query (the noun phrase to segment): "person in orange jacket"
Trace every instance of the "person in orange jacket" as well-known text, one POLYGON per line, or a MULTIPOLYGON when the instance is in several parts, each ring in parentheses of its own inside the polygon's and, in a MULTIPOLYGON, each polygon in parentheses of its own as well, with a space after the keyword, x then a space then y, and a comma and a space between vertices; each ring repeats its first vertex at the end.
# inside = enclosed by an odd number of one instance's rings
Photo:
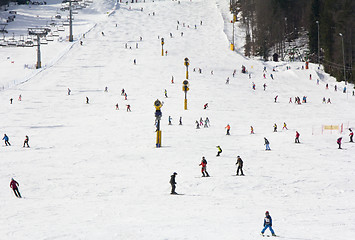
POLYGON ((228 130, 227 131, 226 135, 230 135, 230 128, 231 128, 229 124, 226 125, 228 126, 224 127, 228 130))

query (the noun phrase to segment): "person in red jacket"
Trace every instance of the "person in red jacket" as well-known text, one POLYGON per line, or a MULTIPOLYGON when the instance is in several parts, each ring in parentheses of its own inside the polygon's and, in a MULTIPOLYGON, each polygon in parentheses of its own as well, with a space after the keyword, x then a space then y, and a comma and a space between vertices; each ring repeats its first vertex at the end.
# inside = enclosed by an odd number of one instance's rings
POLYGON ((201 171, 203 175, 201 176, 204 177, 209 177, 209 175, 206 169, 207 169, 207 162, 205 158, 206 157, 202 157, 201 165, 200 163, 199 166, 202 166, 201 171), (205 174, 206 172, 206 176, 205 174))
POLYGON ((296 134, 295 143, 300 143, 299 139, 300 135, 298 131, 296 131, 296 134))
POLYGON ((350 138, 350 142, 353 142, 353 137, 354 133, 353 133, 352 129, 349 128, 350 134, 349 133, 350 138))
POLYGON ((12 188, 16 197, 21 198, 21 195, 18 189, 19 184, 17 183, 19 182, 15 181, 12 177, 10 184, 10 188, 12 188))

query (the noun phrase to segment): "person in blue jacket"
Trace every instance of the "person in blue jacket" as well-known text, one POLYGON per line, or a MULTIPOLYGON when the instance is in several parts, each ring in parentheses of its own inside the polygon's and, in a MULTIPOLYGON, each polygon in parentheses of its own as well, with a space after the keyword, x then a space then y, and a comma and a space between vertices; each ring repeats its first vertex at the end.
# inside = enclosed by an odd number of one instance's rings
POLYGON ((273 229, 272 228, 272 220, 271 216, 270 216, 268 211, 266 211, 264 221, 264 227, 261 232, 262 236, 263 235, 266 229, 269 228, 271 233, 272 233, 272 236, 276 236, 276 234, 275 234, 273 229))
POLYGON ((5 133, 4 136, 2 140, 6 141, 5 142, 6 147, 7 146, 11 146, 11 144, 9 142, 9 138, 5 133))

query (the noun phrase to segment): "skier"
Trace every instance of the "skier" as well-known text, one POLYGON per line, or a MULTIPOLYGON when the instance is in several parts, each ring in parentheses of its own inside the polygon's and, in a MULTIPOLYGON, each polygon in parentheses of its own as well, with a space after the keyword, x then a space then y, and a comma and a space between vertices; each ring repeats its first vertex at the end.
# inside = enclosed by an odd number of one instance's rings
POLYGON ((171 83, 174 84, 174 77, 172 75, 171 83))
POLYGON ((275 129, 272 131, 277 132, 277 124, 275 123, 273 128, 275 129))
POLYGON ((267 86, 265 82, 263 85, 264 91, 265 91, 267 86))
POLYGON ((208 103, 204 104, 204 109, 207 109, 208 107, 208 103))
POLYGON ((350 134, 349 133, 350 138, 350 142, 353 142, 353 137, 354 133, 353 133, 352 129, 349 128, 350 134))
POLYGON ((311 81, 312 79, 312 75, 310 73, 309 78, 311 81))
POLYGON ((200 126, 203 126, 203 120, 201 116, 200 119, 200 126))
POLYGON ((179 120, 179 125, 182 125, 182 117, 180 117, 179 120))
POLYGON ((10 104, 12 104, 13 100, 13 98, 10 98, 10 104))
POLYGON ((204 128, 208 128, 208 120, 206 119, 205 121, 204 128))
POLYGON ((277 101, 278 95, 276 95, 274 99, 275 104, 277 101))
POLYGON ((127 111, 131 112, 130 105, 129 104, 125 106, 127 107, 126 111, 129 112, 127 111))
POLYGON ((295 143, 300 143, 299 139, 300 135, 298 131, 296 131, 295 143))
POLYGON ((270 216, 268 211, 266 211, 265 215, 266 215, 264 219, 264 227, 261 232, 261 233, 263 236, 265 231, 268 227, 269 228, 271 233, 272 233, 272 236, 276 236, 273 229, 272 228, 272 220, 271 216, 270 216))
POLYGON ((18 189, 19 184, 17 183, 19 182, 15 181, 12 177, 10 184, 10 189, 11 187, 16 197, 21 198, 22 198, 20 193, 18 189))
POLYGON ((23 146, 24 148, 26 144, 29 149, 29 143, 28 145, 29 139, 29 138, 26 134, 23 146))
POLYGON ((284 121, 283 128, 284 129, 288 130, 286 123, 284 121))
POLYGON ((166 98, 168 98, 167 92, 166 88, 164 92, 166 98))
POLYGON ((330 98, 328 98, 327 103, 331 104, 331 102, 330 98))
POLYGON ((168 119, 169 125, 172 125, 172 121, 171 123, 172 119, 170 115, 168 119))
POLYGON ((175 180, 175 178, 177 174, 175 171, 172 176, 171 174, 171 176, 170 183, 172 188, 171 190, 171 194, 177 194, 175 191, 176 187, 175 185, 177 184, 175 180))
POLYGON ((86 97, 86 104, 89 104, 89 99, 90 98, 86 97))
POLYGON ((264 142, 265 140, 264 146, 265 144, 266 148, 265 150, 271 150, 269 146, 270 142, 269 144, 268 138, 267 140, 265 136, 264 138, 264 142))
POLYGON ((228 84, 229 84, 230 79, 228 78, 230 77, 227 78, 225 83, 228 84))
POLYGON ((210 127, 210 121, 208 117, 206 117, 205 122, 206 125, 207 123, 210 127))
POLYGON ((116 110, 119 110, 119 106, 118 103, 114 106, 116 106, 116 110))
POLYGON ((244 176, 242 168, 243 168, 243 160, 239 157, 241 156, 237 156, 237 161, 236 165, 238 165, 236 176, 237 175, 238 177, 239 173, 239 169, 241 172, 241 176, 244 176))
POLYGON ((251 130, 250 134, 254 134, 254 131, 253 126, 250 126, 251 130))
POLYGON ((231 128, 229 124, 226 124, 228 125, 224 128, 227 129, 226 135, 230 135, 230 128, 231 128))
POLYGON ((220 146, 216 146, 218 150, 216 157, 217 155, 217 157, 221 155, 220 154, 222 153, 222 150, 220 146))
POLYGON ((328 85, 329 86, 327 82, 326 87, 326 89, 328 89, 328 85))
POLYGON ((133 63, 134 61, 134 65, 136 65, 136 59, 134 59, 133 63))
POLYGON ((337 144, 339 145, 338 149, 342 149, 341 146, 342 137, 341 137, 337 139, 337 144))
POLYGON ((19 101, 23 100, 22 99, 22 97, 20 93, 18 100, 19 101))
POLYGON ((125 91, 124 87, 121 91, 121 96, 124 96, 125 92, 125 91))
POLYGON ((289 102, 290 103, 292 103, 292 97, 290 97, 289 102))
POLYGON ((207 171, 207 162, 205 158, 206 157, 202 157, 202 160, 200 164, 198 165, 203 167, 202 168, 201 167, 202 177, 210 177, 207 171), (206 172, 206 176, 205 174, 206 172))
POLYGON ((270 74, 271 79, 273 80, 274 78, 273 79, 273 74, 270 74))
POLYGON ((9 139, 7 135, 5 133, 4 136, 2 140, 6 141, 5 142, 6 147, 7 146, 11 146, 10 142, 9 144, 9 139))
POLYGON ((68 95, 72 94, 71 93, 71 91, 69 87, 68 89, 68 95))
POLYGON ((326 98, 324 96, 323 99, 322 103, 326 103, 326 98))
POLYGON ((108 87, 106 86, 104 90, 104 92, 108 92, 108 87))
POLYGON ((195 121, 196 125, 196 129, 200 129, 200 125, 198 121, 197 120, 195 121))
POLYGON ((337 85, 334 86, 334 91, 337 91, 337 85))
POLYGON ((126 101, 127 99, 127 93, 125 91, 124 95, 126 101))

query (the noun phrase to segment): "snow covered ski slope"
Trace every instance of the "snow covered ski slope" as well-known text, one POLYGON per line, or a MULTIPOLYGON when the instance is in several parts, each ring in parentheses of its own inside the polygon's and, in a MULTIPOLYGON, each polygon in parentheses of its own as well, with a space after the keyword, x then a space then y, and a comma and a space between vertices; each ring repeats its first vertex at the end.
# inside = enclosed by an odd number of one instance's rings
MULTIPOLYGON (((23 64, 34 64, 36 49, 0 48, 0 70, 5 73, 1 83, 5 88, 0 93, 0 136, 7 134, 11 147, 2 142, 0 175, 1 195, 0 239, 207 239, 240 240, 263 239, 260 233, 263 227, 264 214, 267 209, 272 217, 275 233, 285 240, 352 239, 355 232, 355 191, 354 163, 355 143, 349 143, 348 128, 355 127, 355 98, 350 90, 352 85, 347 85, 347 93, 342 92, 344 84, 317 70, 318 66, 311 64, 309 70, 301 70, 304 63, 268 62, 247 59, 237 53, 229 50, 230 35, 227 0, 151 1, 114 5, 115 1, 95 0, 89 9, 84 11, 74 27, 76 41, 72 44, 65 41, 49 44, 43 48, 43 64, 49 66, 45 70, 23 69, 23 64), (163 102, 161 127, 162 131, 162 148, 155 148, 154 102, 157 98, 163 102), (189 74, 188 110, 184 110, 184 95, 181 82, 185 79, 184 57, 190 59, 189 74), (18 181, 22 199, 16 198, 9 187, 11 177, 18 181), (177 172, 176 178, 178 195, 170 195, 170 174, 177 172), (235 176, 237 155, 244 160, 244 176, 235 176), (201 178, 201 160, 204 155, 207 161, 207 171, 211 177, 201 178), (321 130, 322 125, 342 125, 345 132, 321 130), (201 117, 210 119, 210 126, 196 129, 196 123, 201 117), (294 104, 295 96, 307 96, 307 103, 294 104), (271 151, 265 151, 264 136, 270 141, 271 151), (22 148, 25 135, 29 136, 29 148, 22 148), (342 149, 337 149, 336 139, 343 136, 342 149), (300 144, 294 144, 296 131, 300 133, 300 144), (161 56, 161 38, 164 38, 164 56, 161 56), (231 126, 230 135, 225 135, 227 123, 231 126), (323 97, 331 99, 331 104, 322 103, 323 97), (216 146, 220 146, 223 150, 218 158, 216 146), (123 88, 127 94, 127 100, 120 94, 123 88), (240 73, 243 64, 249 73, 240 73), (278 132, 272 132, 275 122, 278 126, 278 132), (255 134, 250 134, 250 126, 253 126, 255 134), (126 105, 130 105, 132 112, 127 112, 126 105), (172 119, 172 125, 168 125, 169 115, 172 119), (284 121, 289 130, 282 129, 284 121), (168 97, 163 96, 166 88, 168 97), (208 109, 202 108, 208 102, 208 109), (336 84, 339 90, 333 91, 336 84), (183 124, 179 125, 180 116, 183 124)), ((242 51, 242 38, 236 37, 237 50, 242 51)), ((242 30, 237 30, 238 36, 242 36, 242 30)))

